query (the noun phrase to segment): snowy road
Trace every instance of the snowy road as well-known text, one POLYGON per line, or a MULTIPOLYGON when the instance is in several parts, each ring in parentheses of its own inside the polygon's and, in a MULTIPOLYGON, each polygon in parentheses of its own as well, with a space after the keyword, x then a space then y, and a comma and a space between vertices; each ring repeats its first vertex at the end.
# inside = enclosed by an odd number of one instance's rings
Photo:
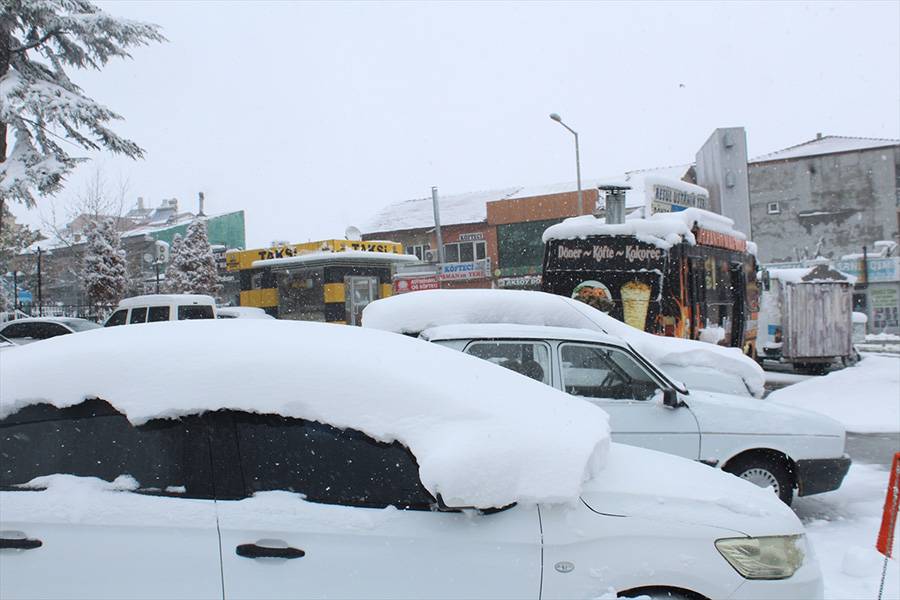
MULTIPOLYGON (((895 357, 866 355, 857 367, 835 371, 824 377, 813 377, 783 372, 767 372, 767 388, 779 390, 768 397, 811 410, 816 410, 841 421, 848 429, 858 433, 848 433, 847 450, 854 462, 841 488, 833 492, 795 499, 794 508, 806 527, 809 538, 821 564, 825 580, 825 597, 834 600, 873 599, 877 597, 884 559, 874 548, 880 523, 889 474, 889 463, 894 452, 900 451, 900 425, 897 414, 900 403, 900 361, 895 357)), ((896 557, 900 550, 895 540, 895 558, 889 562, 884 598, 900 600, 900 562, 896 557)))

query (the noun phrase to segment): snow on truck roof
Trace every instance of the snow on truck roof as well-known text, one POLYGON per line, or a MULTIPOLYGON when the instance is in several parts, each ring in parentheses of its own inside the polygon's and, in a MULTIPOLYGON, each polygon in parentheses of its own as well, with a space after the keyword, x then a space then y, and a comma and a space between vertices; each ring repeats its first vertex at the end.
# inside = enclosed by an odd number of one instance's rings
POLYGON ((636 329, 580 301, 553 294, 532 291, 471 289, 467 290, 432 290, 412 292, 374 301, 363 310, 363 327, 416 335, 435 327, 465 324, 509 324, 586 329, 618 337, 659 366, 710 367, 742 378, 752 393, 762 395, 766 378, 761 367, 737 348, 730 348, 700 341, 659 336, 636 329))
POLYGON ((688 208, 678 212, 654 214, 646 218, 627 219, 623 224, 607 224, 605 220, 589 215, 569 218, 546 229, 542 238, 544 243, 553 240, 583 238, 590 236, 634 236, 639 240, 666 249, 684 241, 694 246, 697 242, 693 232, 695 225, 707 230, 725 234, 740 240, 746 240, 746 235, 734 229, 734 221, 727 217, 698 208, 688 208))
POLYGON ((610 444, 607 416, 601 409, 485 361, 437 345, 385 332, 318 323, 234 319, 152 323, 136 327, 115 327, 51 339, 6 353, 0 363, 0 419, 27 405, 46 402, 62 408, 96 396, 108 402, 135 424, 222 409, 280 414, 359 430, 383 442, 401 441, 417 456, 422 483, 434 495, 440 493, 448 505, 494 507, 516 502, 560 502, 578 498, 582 483, 600 471, 610 444), (132 368, 149 356, 157 357, 154 370, 132 368))

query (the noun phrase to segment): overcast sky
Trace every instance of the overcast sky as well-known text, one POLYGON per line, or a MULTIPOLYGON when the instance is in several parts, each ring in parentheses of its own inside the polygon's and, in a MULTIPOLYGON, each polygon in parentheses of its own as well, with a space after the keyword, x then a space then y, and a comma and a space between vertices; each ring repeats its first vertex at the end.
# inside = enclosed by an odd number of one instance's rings
MULTIPOLYGON (((128 179, 131 200, 141 195, 152 203, 176 196, 184 209, 196 210, 197 191, 205 191, 208 214, 245 209, 248 246, 342 236, 347 225, 362 225, 379 207, 395 201, 429 195, 432 184, 448 193, 575 180, 573 137, 547 116, 556 111, 580 134, 583 178, 613 175, 628 170, 689 162, 715 127, 745 126, 751 157, 808 140, 816 134, 900 138, 900 3, 587 3, 434 3, 99 2, 109 13, 159 24, 170 42, 136 50, 133 60, 112 63, 102 72, 76 72, 72 78, 90 95, 126 117, 117 129, 147 149, 147 159, 135 162, 102 155, 78 171, 54 203, 63 205, 99 164, 107 180, 128 179)), ((27 222, 39 223, 38 211, 15 210, 27 222)))

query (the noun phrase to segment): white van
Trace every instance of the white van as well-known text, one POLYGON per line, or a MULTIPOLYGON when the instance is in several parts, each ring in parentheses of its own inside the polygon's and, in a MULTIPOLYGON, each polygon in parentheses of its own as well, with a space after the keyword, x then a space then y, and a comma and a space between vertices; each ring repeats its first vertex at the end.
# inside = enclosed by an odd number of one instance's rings
POLYGON ((216 305, 213 297, 206 295, 180 294, 154 294, 133 297, 122 300, 115 311, 104 323, 104 328, 119 325, 152 322, 203 319, 216 319, 216 305))

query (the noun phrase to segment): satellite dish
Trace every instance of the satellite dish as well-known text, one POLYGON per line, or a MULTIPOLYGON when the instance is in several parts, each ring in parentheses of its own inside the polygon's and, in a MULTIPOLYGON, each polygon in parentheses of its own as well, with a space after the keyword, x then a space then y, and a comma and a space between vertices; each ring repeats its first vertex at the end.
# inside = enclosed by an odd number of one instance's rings
POLYGON ((151 254, 146 252, 143 256, 144 261, 150 264, 151 264, 155 261, 155 257, 151 254))
POLYGON ((345 239, 352 241, 361 241, 361 234, 360 230, 356 227, 351 225, 351 226, 347 227, 345 231, 345 239))

